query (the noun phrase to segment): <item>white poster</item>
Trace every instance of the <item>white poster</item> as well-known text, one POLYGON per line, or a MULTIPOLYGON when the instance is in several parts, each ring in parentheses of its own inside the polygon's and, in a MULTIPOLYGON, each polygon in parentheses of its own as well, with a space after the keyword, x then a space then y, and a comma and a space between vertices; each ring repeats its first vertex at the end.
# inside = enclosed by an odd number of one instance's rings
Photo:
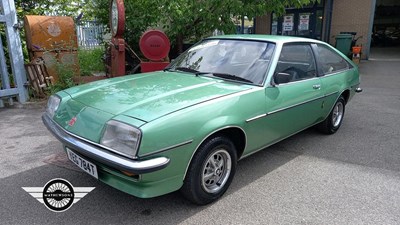
POLYGON ((292 31, 293 29, 293 16, 284 16, 283 27, 283 31, 292 31))
POLYGON ((298 30, 308 30, 309 28, 309 15, 300 15, 299 22, 298 30))

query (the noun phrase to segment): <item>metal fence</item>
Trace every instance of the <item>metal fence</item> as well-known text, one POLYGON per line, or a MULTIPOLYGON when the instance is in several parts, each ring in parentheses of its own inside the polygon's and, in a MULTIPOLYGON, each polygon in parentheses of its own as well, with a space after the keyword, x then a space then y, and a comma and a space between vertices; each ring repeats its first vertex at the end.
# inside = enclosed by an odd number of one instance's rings
POLYGON ((26 75, 23 62, 23 57, 21 43, 18 29, 16 29, 17 19, 15 5, 13 0, 0 0, 0 72, 0 107, 3 107, 4 100, 11 104, 13 103, 13 97, 17 97, 18 101, 22 103, 26 102, 28 95, 25 85, 27 81, 26 75))
POLYGON ((81 21, 76 27, 77 34, 78 40, 78 44, 80 48, 89 49, 95 48, 101 45, 103 37, 104 25, 101 24, 96 21, 81 21))

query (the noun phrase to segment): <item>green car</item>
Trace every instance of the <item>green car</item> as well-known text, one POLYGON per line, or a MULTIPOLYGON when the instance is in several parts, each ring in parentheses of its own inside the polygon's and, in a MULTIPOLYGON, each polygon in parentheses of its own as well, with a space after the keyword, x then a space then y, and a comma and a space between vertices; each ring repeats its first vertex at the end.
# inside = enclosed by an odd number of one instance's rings
POLYGON ((192 47, 178 57, 163 71, 131 75, 81 85, 57 93, 49 98, 47 109, 42 118, 47 127, 63 144, 69 159, 90 175, 115 188, 132 195, 143 198, 149 198, 180 190, 185 197, 196 204, 207 204, 221 197, 231 184, 239 160, 314 125, 324 133, 333 134, 338 130, 342 123, 346 105, 357 92, 361 92, 358 68, 351 60, 326 43, 315 40, 294 37, 259 35, 228 35, 207 38, 192 47))

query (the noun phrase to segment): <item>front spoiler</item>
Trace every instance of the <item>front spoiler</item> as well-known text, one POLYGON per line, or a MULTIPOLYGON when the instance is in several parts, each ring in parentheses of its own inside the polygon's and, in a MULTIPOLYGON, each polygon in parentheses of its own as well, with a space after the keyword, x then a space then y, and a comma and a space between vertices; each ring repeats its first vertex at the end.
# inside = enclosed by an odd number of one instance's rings
POLYGON ((102 148, 99 144, 93 143, 69 132, 64 129, 51 119, 47 113, 43 113, 42 118, 43 122, 47 128, 57 139, 61 141, 64 145, 88 158, 96 161, 112 168, 136 174, 141 174, 148 173, 160 170, 168 166, 170 160, 165 157, 159 157, 146 160, 132 159, 113 153, 104 148, 102 148))

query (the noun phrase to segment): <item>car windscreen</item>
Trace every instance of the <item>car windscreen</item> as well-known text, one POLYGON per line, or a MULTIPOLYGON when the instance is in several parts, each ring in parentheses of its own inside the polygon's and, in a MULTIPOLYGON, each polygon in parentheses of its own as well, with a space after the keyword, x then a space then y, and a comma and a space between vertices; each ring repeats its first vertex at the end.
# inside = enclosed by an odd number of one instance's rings
POLYGON ((170 70, 182 71, 196 74, 197 75, 206 75, 220 77, 231 80, 259 85, 263 84, 270 61, 276 44, 267 42, 246 40, 214 39, 207 39, 192 47, 180 55, 169 67, 170 70))

